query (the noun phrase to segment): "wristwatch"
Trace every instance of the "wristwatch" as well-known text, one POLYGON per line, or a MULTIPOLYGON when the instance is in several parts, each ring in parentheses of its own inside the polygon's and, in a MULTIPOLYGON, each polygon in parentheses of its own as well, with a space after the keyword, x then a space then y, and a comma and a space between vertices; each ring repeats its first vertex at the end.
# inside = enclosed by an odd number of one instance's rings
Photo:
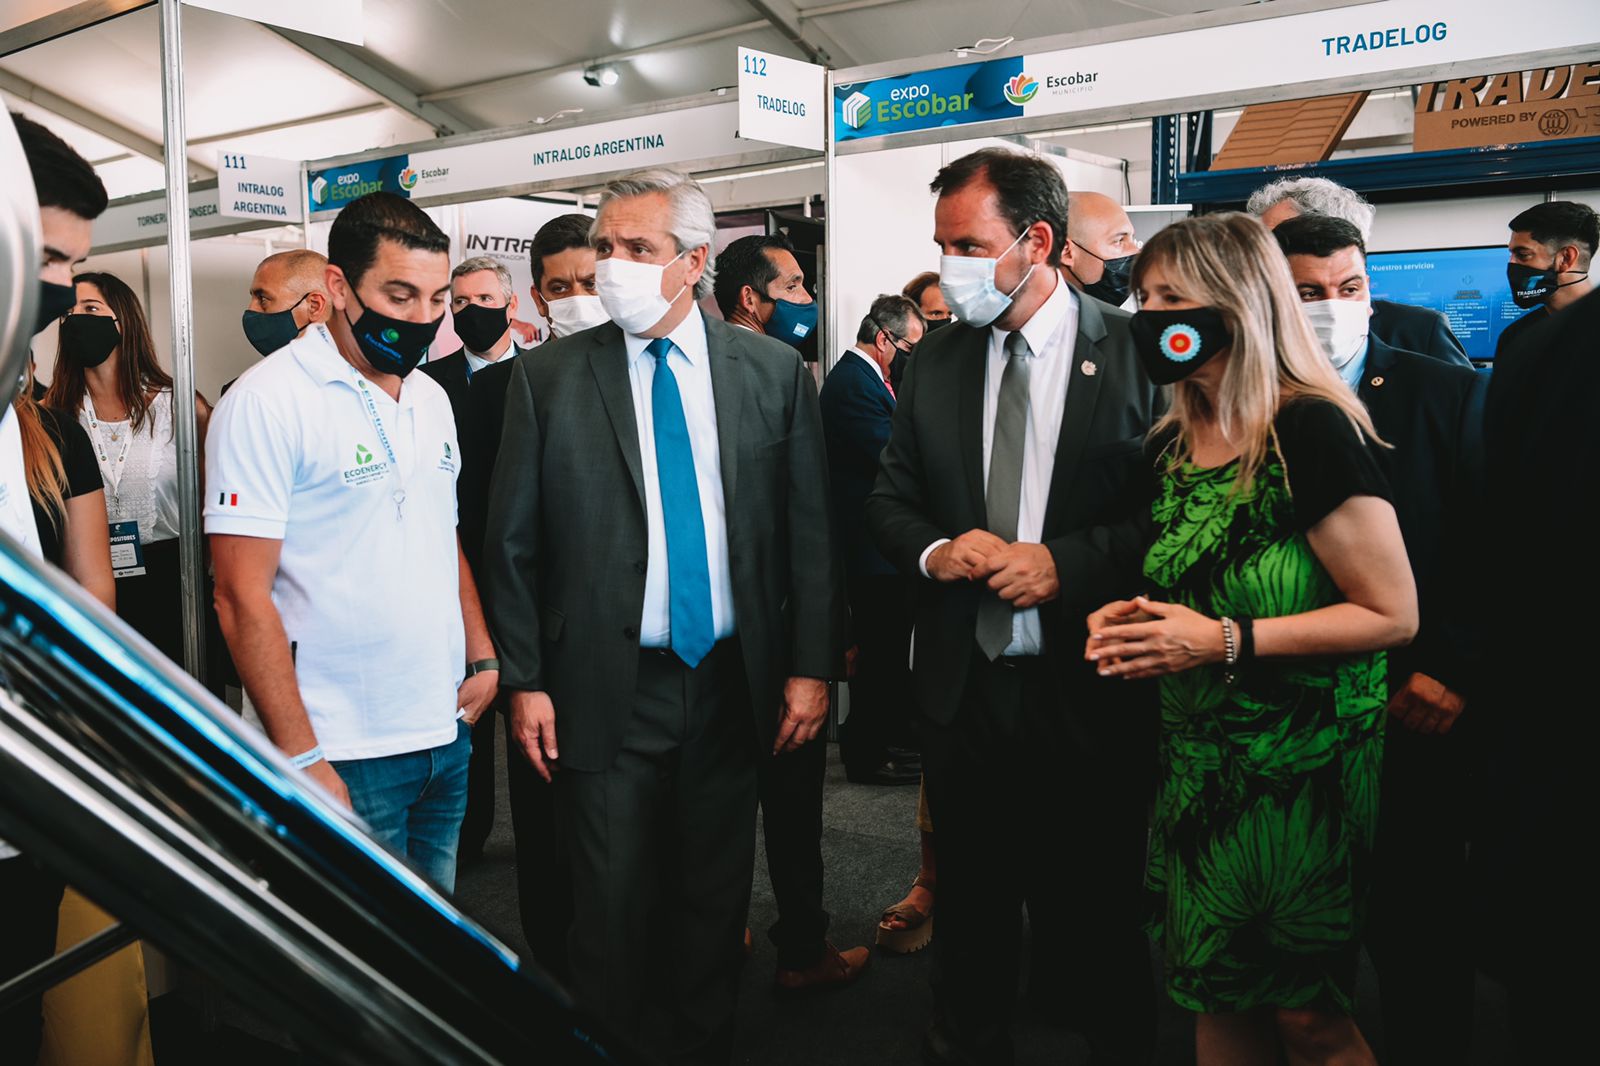
POLYGON ((465 677, 469 679, 480 673, 492 671, 499 672, 500 666, 497 658, 488 658, 471 662, 466 665, 465 677))

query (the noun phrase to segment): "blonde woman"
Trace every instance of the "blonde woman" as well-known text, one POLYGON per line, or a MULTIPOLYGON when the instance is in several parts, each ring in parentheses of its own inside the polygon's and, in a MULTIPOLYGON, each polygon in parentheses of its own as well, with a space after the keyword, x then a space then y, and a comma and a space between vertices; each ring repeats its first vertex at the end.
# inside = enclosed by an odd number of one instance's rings
POLYGON ((1144 573, 1150 596, 1109 604, 1090 617, 1086 655, 1106 676, 1161 679, 1163 777, 1156 804, 1147 882, 1157 907, 1152 928, 1163 944, 1169 995, 1196 1014, 1198 1062, 1247 1066, 1277 1063, 1280 1046, 1292 1064, 1374 1062, 1352 1015, 1364 885, 1376 819, 1386 691, 1384 650, 1408 643, 1419 624, 1413 580, 1367 413, 1327 361, 1303 315, 1287 265, 1260 222, 1239 213, 1187 219, 1159 233, 1142 251, 1131 279, 1142 308, 1131 324, 1141 359, 1154 381, 1175 385, 1169 412, 1151 432, 1156 484, 1144 573))

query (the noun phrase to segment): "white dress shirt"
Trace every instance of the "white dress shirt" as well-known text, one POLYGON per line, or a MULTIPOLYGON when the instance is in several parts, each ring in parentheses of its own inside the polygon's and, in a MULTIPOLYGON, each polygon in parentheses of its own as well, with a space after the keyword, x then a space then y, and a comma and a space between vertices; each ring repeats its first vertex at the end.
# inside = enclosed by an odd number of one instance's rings
MULTIPOLYGON (((1017 530, 1018 543, 1042 543, 1043 523, 1072 367, 1078 324, 1078 298, 1070 286, 1057 279, 1053 293, 1020 330, 1031 350, 1028 418, 1017 530)), ((1001 379, 1007 358, 1004 345, 1011 332, 991 327, 986 363, 982 430, 984 483, 986 493, 1001 379)), ((1011 642, 1001 654, 1009 656, 1042 654, 1043 636, 1038 607, 1015 611, 1011 642)), ((928 555, 948 539, 932 542, 924 551, 918 564, 926 577, 928 555)))
MULTIPOLYGON (((691 446, 705 532, 715 638, 721 640, 736 633, 718 427, 704 320, 697 305, 669 336, 674 346, 667 358, 679 389, 691 446)), ((652 392, 656 361, 647 349, 652 339, 624 333, 639 441, 646 508, 648 548, 644 605, 640 628, 641 647, 670 648, 670 608, 667 547, 656 454, 652 392)))

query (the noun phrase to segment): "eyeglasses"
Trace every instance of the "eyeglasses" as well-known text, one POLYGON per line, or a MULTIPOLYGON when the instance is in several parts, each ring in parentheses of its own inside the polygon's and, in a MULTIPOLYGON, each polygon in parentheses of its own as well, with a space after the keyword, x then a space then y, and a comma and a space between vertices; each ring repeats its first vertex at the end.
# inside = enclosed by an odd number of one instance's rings
POLYGON ((907 339, 898 335, 885 327, 875 319, 870 320, 878 330, 890 338, 892 347, 903 354, 910 355, 914 347, 907 339), (901 344, 905 344, 907 346, 902 349, 901 344))

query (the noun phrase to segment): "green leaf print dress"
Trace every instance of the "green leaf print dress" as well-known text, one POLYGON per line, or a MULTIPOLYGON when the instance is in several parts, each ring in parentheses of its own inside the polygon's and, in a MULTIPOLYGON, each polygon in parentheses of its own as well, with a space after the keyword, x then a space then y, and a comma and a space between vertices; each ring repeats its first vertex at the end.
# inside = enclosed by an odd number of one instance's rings
MULTIPOLYGON (((1352 1011, 1357 955, 1377 809, 1386 697, 1385 656, 1380 652, 1341 658, 1267 659, 1243 665, 1231 686, 1220 664, 1161 678, 1161 782, 1156 799, 1146 883, 1155 898, 1151 930, 1163 947, 1169 995, 1189 1010, 1220 1014, 1265 1006, 1352 1011)), ((1340 410, 1326 401, 1302 398, 1284 405, 1275 424, 1277 443, 1251 488, 1235 492, 1236 463, 1210 469, 1157 463, 1152 540, 1143 567, 1153 595, 1208 615, 1259 618, 1298 614, 1341 601, 1341 594, 1308 545, 1305 532, 1352 495, 1390 496, 1374 453, 1340 410)))

